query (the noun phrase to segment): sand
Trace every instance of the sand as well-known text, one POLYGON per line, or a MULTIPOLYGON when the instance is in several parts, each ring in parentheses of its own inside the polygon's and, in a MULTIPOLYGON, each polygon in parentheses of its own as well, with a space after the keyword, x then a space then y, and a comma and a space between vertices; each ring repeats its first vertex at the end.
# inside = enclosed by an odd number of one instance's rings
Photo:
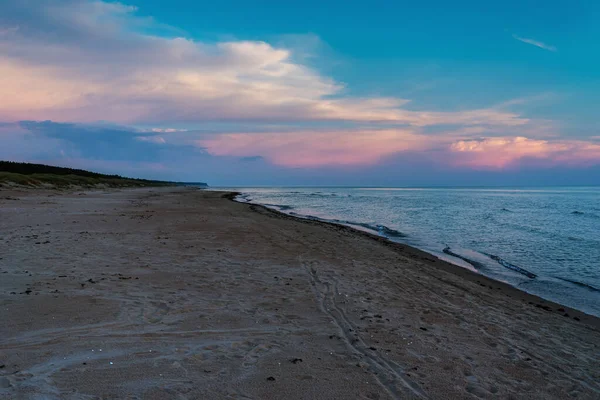
POLYGON ((314 221, 303 221, 256 206, 232 202, 221 193, 180 188, 96 191, 0 190, 0 399, 390 399, 394 398, 467 399, 600 399, 600 326, 599 319, 540 299, 439 260, 429 254, 346 228, 314 221))

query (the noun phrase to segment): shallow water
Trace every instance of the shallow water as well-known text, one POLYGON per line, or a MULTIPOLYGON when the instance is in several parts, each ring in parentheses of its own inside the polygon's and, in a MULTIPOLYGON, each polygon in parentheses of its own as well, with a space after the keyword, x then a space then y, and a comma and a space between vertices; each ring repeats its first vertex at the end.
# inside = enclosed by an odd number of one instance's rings
POLYGON ((600 316, 600 187, 511 189, 421 188, 322 188, 235 188, 243 193, 241 200, 264 204, 290 214, 335 221, 375 232, 392 240, 408 244, 432 253, 441 258, 499 280, 507 282, 521 289, 554 301, 600 316))

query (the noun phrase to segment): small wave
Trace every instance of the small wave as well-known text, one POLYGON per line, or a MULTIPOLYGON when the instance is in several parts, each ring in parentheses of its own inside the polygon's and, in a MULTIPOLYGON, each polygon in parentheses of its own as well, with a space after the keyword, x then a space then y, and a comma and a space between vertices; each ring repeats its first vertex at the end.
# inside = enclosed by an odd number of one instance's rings
POLYGON ((346 221, 341 220, 337 219, 328 219, 315 216, 307 214, 301 214, 291 211, 293 212, 289 212, 289 216, 290 215, 300 218, 316 221, 331 223, 339 224, 344 225, 350 224, 346 221))
POLYGON ((508 212, 512 212, 512 211, 506 208, 503 208, 499 211, 508 212))
POLYGON ((290 212, 289 214, 293 216, 294 216, 311 220, 324 221, 323 219, 315 216, 309 215, 299 214, 295 212, 290 212))
POLYGON ((358 223, 349 221, 345 221, 346 224, 360 226, 369 230, 377 232, 381 236, 389 238, 397 238, 406 237, 406 235, 396 230, 380 224, 374 225, 363 223, 358 223))
POLYGON ((576 210, 576 211, 571 212, 572 215, 580 216, 590 218, 600 218, 600 216, 594 213, 584 212, 576 210))
POLYGON ((537 275, 511 263, 495 255, 486 253, 482 253, 484 254, 491 258, 491 259, 496 261, 501 265, 509 269, 513 270, 526 276, 532 279, 536 278, 538 276, 537 275))
POLYGON ((378 230, 383 236, 390 237, 405 237, 406 235, 394 229, 388 228, 387 226, 381 225, 377 225, 378 230))
POLYGON ((264 203, 263 205, 265 206, 274 208, 280 211, 287 211, 293 209, 294 209, 294 207, 289 205, 281 205, 264 203))
POLYGON ((235 199, 236 201, 241 202, 248 202, 252 201, 252 200, 249 194, 240 194, 235 197, 235 199))
POLYGON ((547 233, 549 232, 543 230, 540 227, 534 226, 521 225, 517 223, 510 223, 498 221, 496 220, 498 225, 502 227, 505 227, 521 231, 538 234, 543 235, 549 234, 547 233))
POLYGON ((360 227, 372 232, 377 232, 381 236, 388 238, 398 238, 405 237, 408 236, 399 231, 388 227, 384 225, 374 225, 344 220, 334 219, 329 219, 318 217, 311 215, 307 215, 299 214, 294 212, 290 212, 289 214, 295 216, 311 220, 334 223, 348 226, 357 228, 360 227))
POLYGON ((573 280, 556 276, 554 277, 557 278, 557 279, 571 283, 578 286, 586 288, 589 290, 593 291, 600 292, 600 289, 588 284, 581 282, 573 280))
POLYGON ((334 197, 343 197, 343 195, 340 195, 335 193, 317 192, 311 192, 313 193, 309 193, 308 196, 313 197, 319 197, 323 198, 334 197))
POLYGON ((462 260, 466 262, 474 267, 479 270, 480 269, 485 269, 485 266, 481 263, 477 261, 464 257, 456 253, 451 251, 449 246, 447 246, 443 249, 443 253, 444 253, 462 260))

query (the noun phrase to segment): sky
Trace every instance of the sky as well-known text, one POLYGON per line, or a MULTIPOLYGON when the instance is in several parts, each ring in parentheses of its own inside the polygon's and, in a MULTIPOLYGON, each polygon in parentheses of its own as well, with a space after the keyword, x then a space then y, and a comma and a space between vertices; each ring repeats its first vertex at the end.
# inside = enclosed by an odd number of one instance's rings
POLYGON ((600 177, 600 2, 583 0, 563 1, 506 0, 501 2, 427 0, 413 1, 261 1, 127 0, 123 2, 92 0, 0 0, 0 159, 52 164, 136 177, 185 181, 204 181, 215 186, 291 185, 394 186, 599 185, 600 177))

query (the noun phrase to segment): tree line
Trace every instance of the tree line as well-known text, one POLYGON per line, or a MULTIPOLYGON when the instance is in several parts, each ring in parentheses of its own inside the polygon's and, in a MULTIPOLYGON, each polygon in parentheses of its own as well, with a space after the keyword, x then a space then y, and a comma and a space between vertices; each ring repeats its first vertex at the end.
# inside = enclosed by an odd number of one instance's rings
POLYGON ((92 178, 111 179, 126 179, 142 181, 149 181, 145 179, 126 178, 116 174, 112 175, 104 174, 78 169, 52 166, 41 164, 6 161, 0 161, 0 171, 3 172, 15 173, 24 175, 41 174, 64 175, 74 175, 92 178))

